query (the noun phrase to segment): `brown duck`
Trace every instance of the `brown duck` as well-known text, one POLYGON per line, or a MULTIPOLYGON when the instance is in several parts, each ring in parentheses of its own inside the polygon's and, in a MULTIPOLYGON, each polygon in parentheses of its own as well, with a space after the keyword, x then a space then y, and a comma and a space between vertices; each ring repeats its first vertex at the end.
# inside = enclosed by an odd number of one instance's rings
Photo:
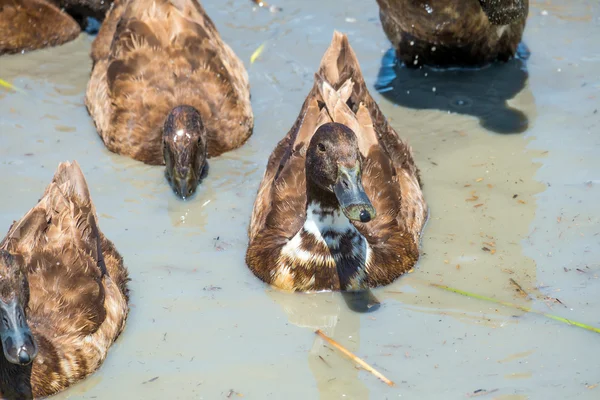
POLYGON ((127 272, 121 257, 113 245, 99 230, 95 211, 85 179, 77 162, 60 164, 54 177, 38 204, 21 219, 13 224, 0 246, 0 338, 4 355, 0 357, 0 398, 20 399, 45 397, 57 393, 94 372, 103 363, 109 348, 123 330, 128 312, 127 272))
POLYGON ((246 257, 247 265, 262 280, 281 289, 299 291, 345 290, 356 291, 389 283, 410 269, 418 261, 420 235, 427 216, 427 207, 422 194, 418 171, 409 147, 390 126, 369 93, 355 55, 345 35, 336 32, 316 74, 314 86, 308 95, 293 127, 275 149, 270 158, 255 202, 249 230, 249 245, 246 257))
POLYGON ((85 24, 85 17, 92 16, 101 21, 112 0, 0 0, 0 55, 34 50, 63 44, 75 39, 81 32, 81 25, 85 24))
POLYGON ((206 157, 213 157, 242 145, 252 133, 253 117, 250 102, 248 75, 242 63, 227 44, 222 41, 213 23, 197 0, 120 0, 110 10, 92 47, 93 69, 87 90, 85 103, 108 150, 154 165, 166 164, 166 176, 177 195, 184 198, 193 194, 206 169, 206 157))
POLYGON ((396 49, 397 57, 408 67, 418 67, 422 65, 442 67, 480 66, 496 61, 506 61, 513 57, 521 40, 528 14, 529 0, 376 0, 380 8, 380 17, 385 33, 396 49))

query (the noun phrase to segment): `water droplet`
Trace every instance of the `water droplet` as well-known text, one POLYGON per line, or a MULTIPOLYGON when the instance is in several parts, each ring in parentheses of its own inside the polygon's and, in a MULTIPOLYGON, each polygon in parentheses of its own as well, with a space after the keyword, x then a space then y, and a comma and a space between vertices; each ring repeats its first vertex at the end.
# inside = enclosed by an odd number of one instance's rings
POLYGON ((407 90, 406 93, 409 94, 410 94, 410 90, 407 90))
POLYGON ((432 90, 434 92, 436 92, 436 87, 433 87, 432 90))

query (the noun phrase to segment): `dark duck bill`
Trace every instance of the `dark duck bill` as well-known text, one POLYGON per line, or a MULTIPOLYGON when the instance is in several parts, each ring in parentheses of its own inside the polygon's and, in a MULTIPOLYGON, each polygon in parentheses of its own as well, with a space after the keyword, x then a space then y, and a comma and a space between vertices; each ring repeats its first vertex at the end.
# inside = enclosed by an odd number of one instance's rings
POLYGON ((338 164, 338 174, 336 182, 334 186, 334 193, 345 216, 352 221, 359 221, 365 224, 375 218, 376 212, 362 185, 360 164, 357 159, 355 166, 350 169, 338 164))
POLYGON ((0 312, 1 316, 0 325, 0 338, 6 359, 13 364, 24 365, 30 364, 37 354, 37 347, 34 340, 33 335, 26 321, 25 314, 23 308, 15 298, 7 302, 0 300, 0 312))
POLYGON ((198 185, 203 177, 206 165, 207 149, 206 132, 199 113, 194 107, 182 105, 174 108, 167 117, 163 129, 163 154, 166 167, 165 174, 174 192, 179 198, 184 199, 191 197, 195 192, 198 185))

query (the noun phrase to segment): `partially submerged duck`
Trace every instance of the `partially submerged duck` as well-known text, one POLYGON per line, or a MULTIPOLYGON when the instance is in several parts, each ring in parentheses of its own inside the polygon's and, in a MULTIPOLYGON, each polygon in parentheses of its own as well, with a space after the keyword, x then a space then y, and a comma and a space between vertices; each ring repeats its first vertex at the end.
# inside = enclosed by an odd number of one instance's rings
POLYGON ((25 52, 64 44, 77 38, 87 21, 87 17, 93 17, 101 22, 113 0, 0 0, 0 55, 25 52))
POLYGON ((295 291, 343 290, 357 291, 389 283, 412 268, 419 258, 420 235, 427 216, 427 208, 421 189, 419 174, 409 147, 388 123, 368 91, 355 54, 344 35, 336 31, 330 46, 323 57, 312 88, 293 127, 275 149, 270 158, 256 198, 249 230, 249 245, 246 257, 247 265, 262 280, 281 289, 295 291))
POLYGON ((110 347, 124 328, 128 312, 128 276, 121 257, 113 245, 99 229, 96 214, 85 179, 77 162, 60 164, 54 177, 40 201, 20 220, 14 223, 0 246, 0 332, 3 354, 0 358, 0 398, 36 398, 49 396, 62 390, 92 373, 102 364, 110 347))
POLYGON ((227 44, 223 42, 213 23, 196 0, 122 0, 116 2, 108 14, 92 47, 93 70, 84 101, 108 150, 154 165, 166 164, 166 176, 178 196, 185 198, 193 194, 206 169, 206 159, 241 146, 251 134, 253 126, 253 115, 251 109, 248 76, 242 63, 227 44))
POLYGON ((398 58, 408 67, 418 67, 424 65, 439 67, 480 66, 496 61, 506 61, 514 56, 522 37, 529 9, 529 0, 376 0, 380 8, 380 18, 385 32, 395 48, 398 58))

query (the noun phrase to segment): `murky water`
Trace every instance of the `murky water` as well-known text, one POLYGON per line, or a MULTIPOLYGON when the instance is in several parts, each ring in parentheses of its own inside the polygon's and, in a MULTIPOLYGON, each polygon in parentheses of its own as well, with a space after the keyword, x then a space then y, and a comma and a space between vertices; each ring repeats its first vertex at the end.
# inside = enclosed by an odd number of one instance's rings
POLYGON ((255 9, 250 1, 203 2, 224 38, 244 61, 249 71, 256 124, 254 134, 245 147, 210 161, 210 174, 192 201, 177 201, 164 181, 162 168, 148 166, 111 153, 104 149, 82 102, 91 64, 88 55, 92 38, 85 35, 63 47, 0 58, 0 77, 26 90, 26 94, 0 92, 0 170, 3 193, 0 202, 0 226, 5 231, 36 202, 60 161, 77 158, 87 177, 100 219, 100 227, 123 254, 132 279, 131 312, 126 329, 99 372, 56 398, 206 399, 227 398, 348 399, 383 398, 458 399, 476 394, 495 399, 597 399, 600 393, 600 348, 598 335, 534 315, 446 292, 428 285, 438 283, 524 305, 600 327, 599 175, 600 6, 594 1, 533 1, 524 40, 531 53, 529 59, 478 72, 456 72, 390 70, 389 44, 381 29, 375 2, 335 1, 308 2, 282 1, 279 14, 255 9), (383 305, 378 311, 366 315, 350 312, 339 294, 291 295, 269 289, 245 268, 246 231, 256 190, 270 152, 294 122, 334 28, 347 33, 373 94, 398 132, 410 141, 420 167, 432 215, 423 235, 423 257, 414 272, 375 292, 383 305), (391 389, 326 346, 312 333, 319 327, 398 384, 391 389), (250 54, 264 41, 267 47, 257 62, 250 66, 250 54), (510 278, 522 286, 531 298, 520 296, 510 278), (385 78, 380 95, 374 87, 378 76, 385 78), (544 299, 548 296, 559 299, 564 305, 544 299))

